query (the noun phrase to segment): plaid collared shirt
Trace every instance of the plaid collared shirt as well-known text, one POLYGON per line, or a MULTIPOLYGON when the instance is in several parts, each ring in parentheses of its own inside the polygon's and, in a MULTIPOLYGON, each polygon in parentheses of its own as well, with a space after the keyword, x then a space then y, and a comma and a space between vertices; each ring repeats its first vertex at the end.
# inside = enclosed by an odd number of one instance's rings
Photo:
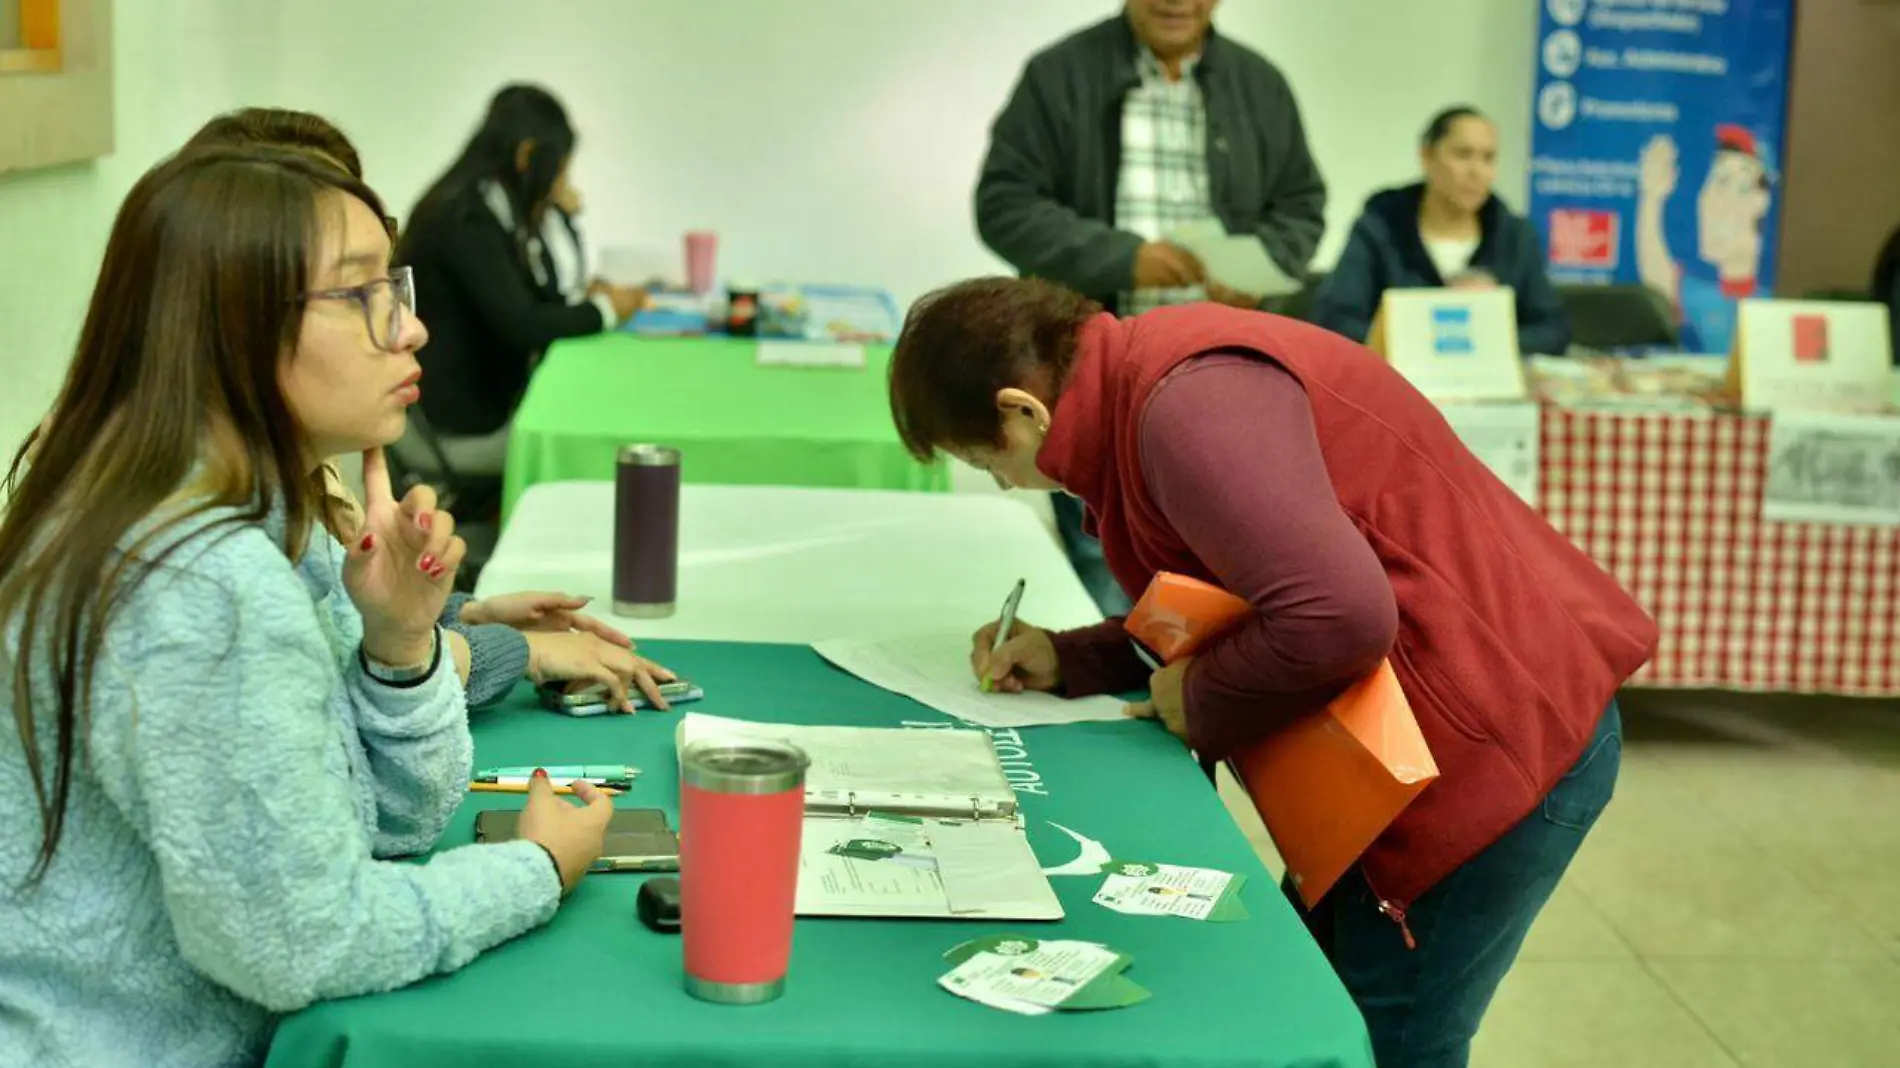
MULTIPOLYGON (((1154 53, 1143 49, 1136 65, 1141 82, 1125 96, 1122 113, 1122 141, 1114 225, 1151 241, 1161 239, 1182 225, 1212 215, 1206 148, 1206 109, 1201 88, 1193 73, 1198 59, 1183 61, 1180 79, 1171 81, 1154 53)), ((1207 299, 1204 287, 1140 288, 1120 294, 1120 314, 1132 315, 1166 305, 1207 299)))

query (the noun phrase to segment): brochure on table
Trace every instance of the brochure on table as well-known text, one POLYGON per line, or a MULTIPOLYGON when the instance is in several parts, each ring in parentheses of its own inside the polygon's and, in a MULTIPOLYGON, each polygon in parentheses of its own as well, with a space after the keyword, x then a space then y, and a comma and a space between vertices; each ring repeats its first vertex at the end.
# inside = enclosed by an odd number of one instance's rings
POLYGON ((1739 303, 1735 346, 1728 373, 1746 411, 1775 413, 1788 410, 1828 411, 1855 414, 1878 413, 1887 409, 1894 376, 1887 307, 1877 303, 1748 299, 1739 303))
POLYGON ((1769 521, 1900 527, 1900 415, 1892 408, 1894 379, 1887 307, 1873 303, 1752 299, 1741 301, 1728 379, 1746 411, 1767 413, 1771 420, 1769 449, 1763 474, 1762 519, 1769 521))
MULTIPOLYGON (((758 291, 757 339, 761 363, 788 366, 864 367, 863 345, 893 343, 901 327, 901 316, 890 293, 878 287, 836 285, 772 285, 758 291)), ((676 337, 724 334, 723 322, 715 322, 716 298, 676 291, 651 291, 647 305, 621 328, 642 336, 676 337)))
POLYGON ((1769 451, 1764 474, 1762 518, 1769 521, 1900 527, 1900 415, 1860 415, 1782 410, 1772 416, 1769 451))
POLYGON ((1518 347, 1513 291, 1507 288, 1480 290, 1436 288, 1386 290, 1370 344, 1419 390, 1435 402, 1514 401, 1526 398, 1526 381, 1518 347))

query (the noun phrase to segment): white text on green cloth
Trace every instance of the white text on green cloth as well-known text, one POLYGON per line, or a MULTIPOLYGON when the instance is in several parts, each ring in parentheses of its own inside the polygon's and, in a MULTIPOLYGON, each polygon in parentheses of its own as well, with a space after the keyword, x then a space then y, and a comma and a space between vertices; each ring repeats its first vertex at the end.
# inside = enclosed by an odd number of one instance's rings
MULTIPOLYGON (((1007 780, 1015 793, 1048 796, 1046 788, 1028 753, 1025 742, 1018 730, 1007 728, 987 729, 1007 780)), ((913 729, 948 729, 967 726, 960 722, 938 721, 902 721, 901 727, 913 729)))

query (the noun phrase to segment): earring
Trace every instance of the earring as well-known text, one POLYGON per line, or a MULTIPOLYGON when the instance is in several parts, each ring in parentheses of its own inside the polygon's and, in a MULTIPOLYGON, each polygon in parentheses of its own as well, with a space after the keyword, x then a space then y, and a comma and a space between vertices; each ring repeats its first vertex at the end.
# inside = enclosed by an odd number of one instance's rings
POLYGON ((1049 428, 1047 423, 1038 424, 1037 428, 1039 436, 1046 436, 1049 428))

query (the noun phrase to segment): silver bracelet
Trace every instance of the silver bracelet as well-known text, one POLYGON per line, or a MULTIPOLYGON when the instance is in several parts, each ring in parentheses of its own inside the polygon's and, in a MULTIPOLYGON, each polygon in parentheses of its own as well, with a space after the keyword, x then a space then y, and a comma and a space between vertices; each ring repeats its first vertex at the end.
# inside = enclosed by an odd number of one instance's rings
POLYGON ((364 673, 377 682, 396 687, 409 687, 417 685, 434 674, 440 662, 442 641, 440 627, 432 628, 432 649, 430 657, 420 664, 404 665, 391 665, 370 656, 364 647, 359 644, 359 660, 364 673))

